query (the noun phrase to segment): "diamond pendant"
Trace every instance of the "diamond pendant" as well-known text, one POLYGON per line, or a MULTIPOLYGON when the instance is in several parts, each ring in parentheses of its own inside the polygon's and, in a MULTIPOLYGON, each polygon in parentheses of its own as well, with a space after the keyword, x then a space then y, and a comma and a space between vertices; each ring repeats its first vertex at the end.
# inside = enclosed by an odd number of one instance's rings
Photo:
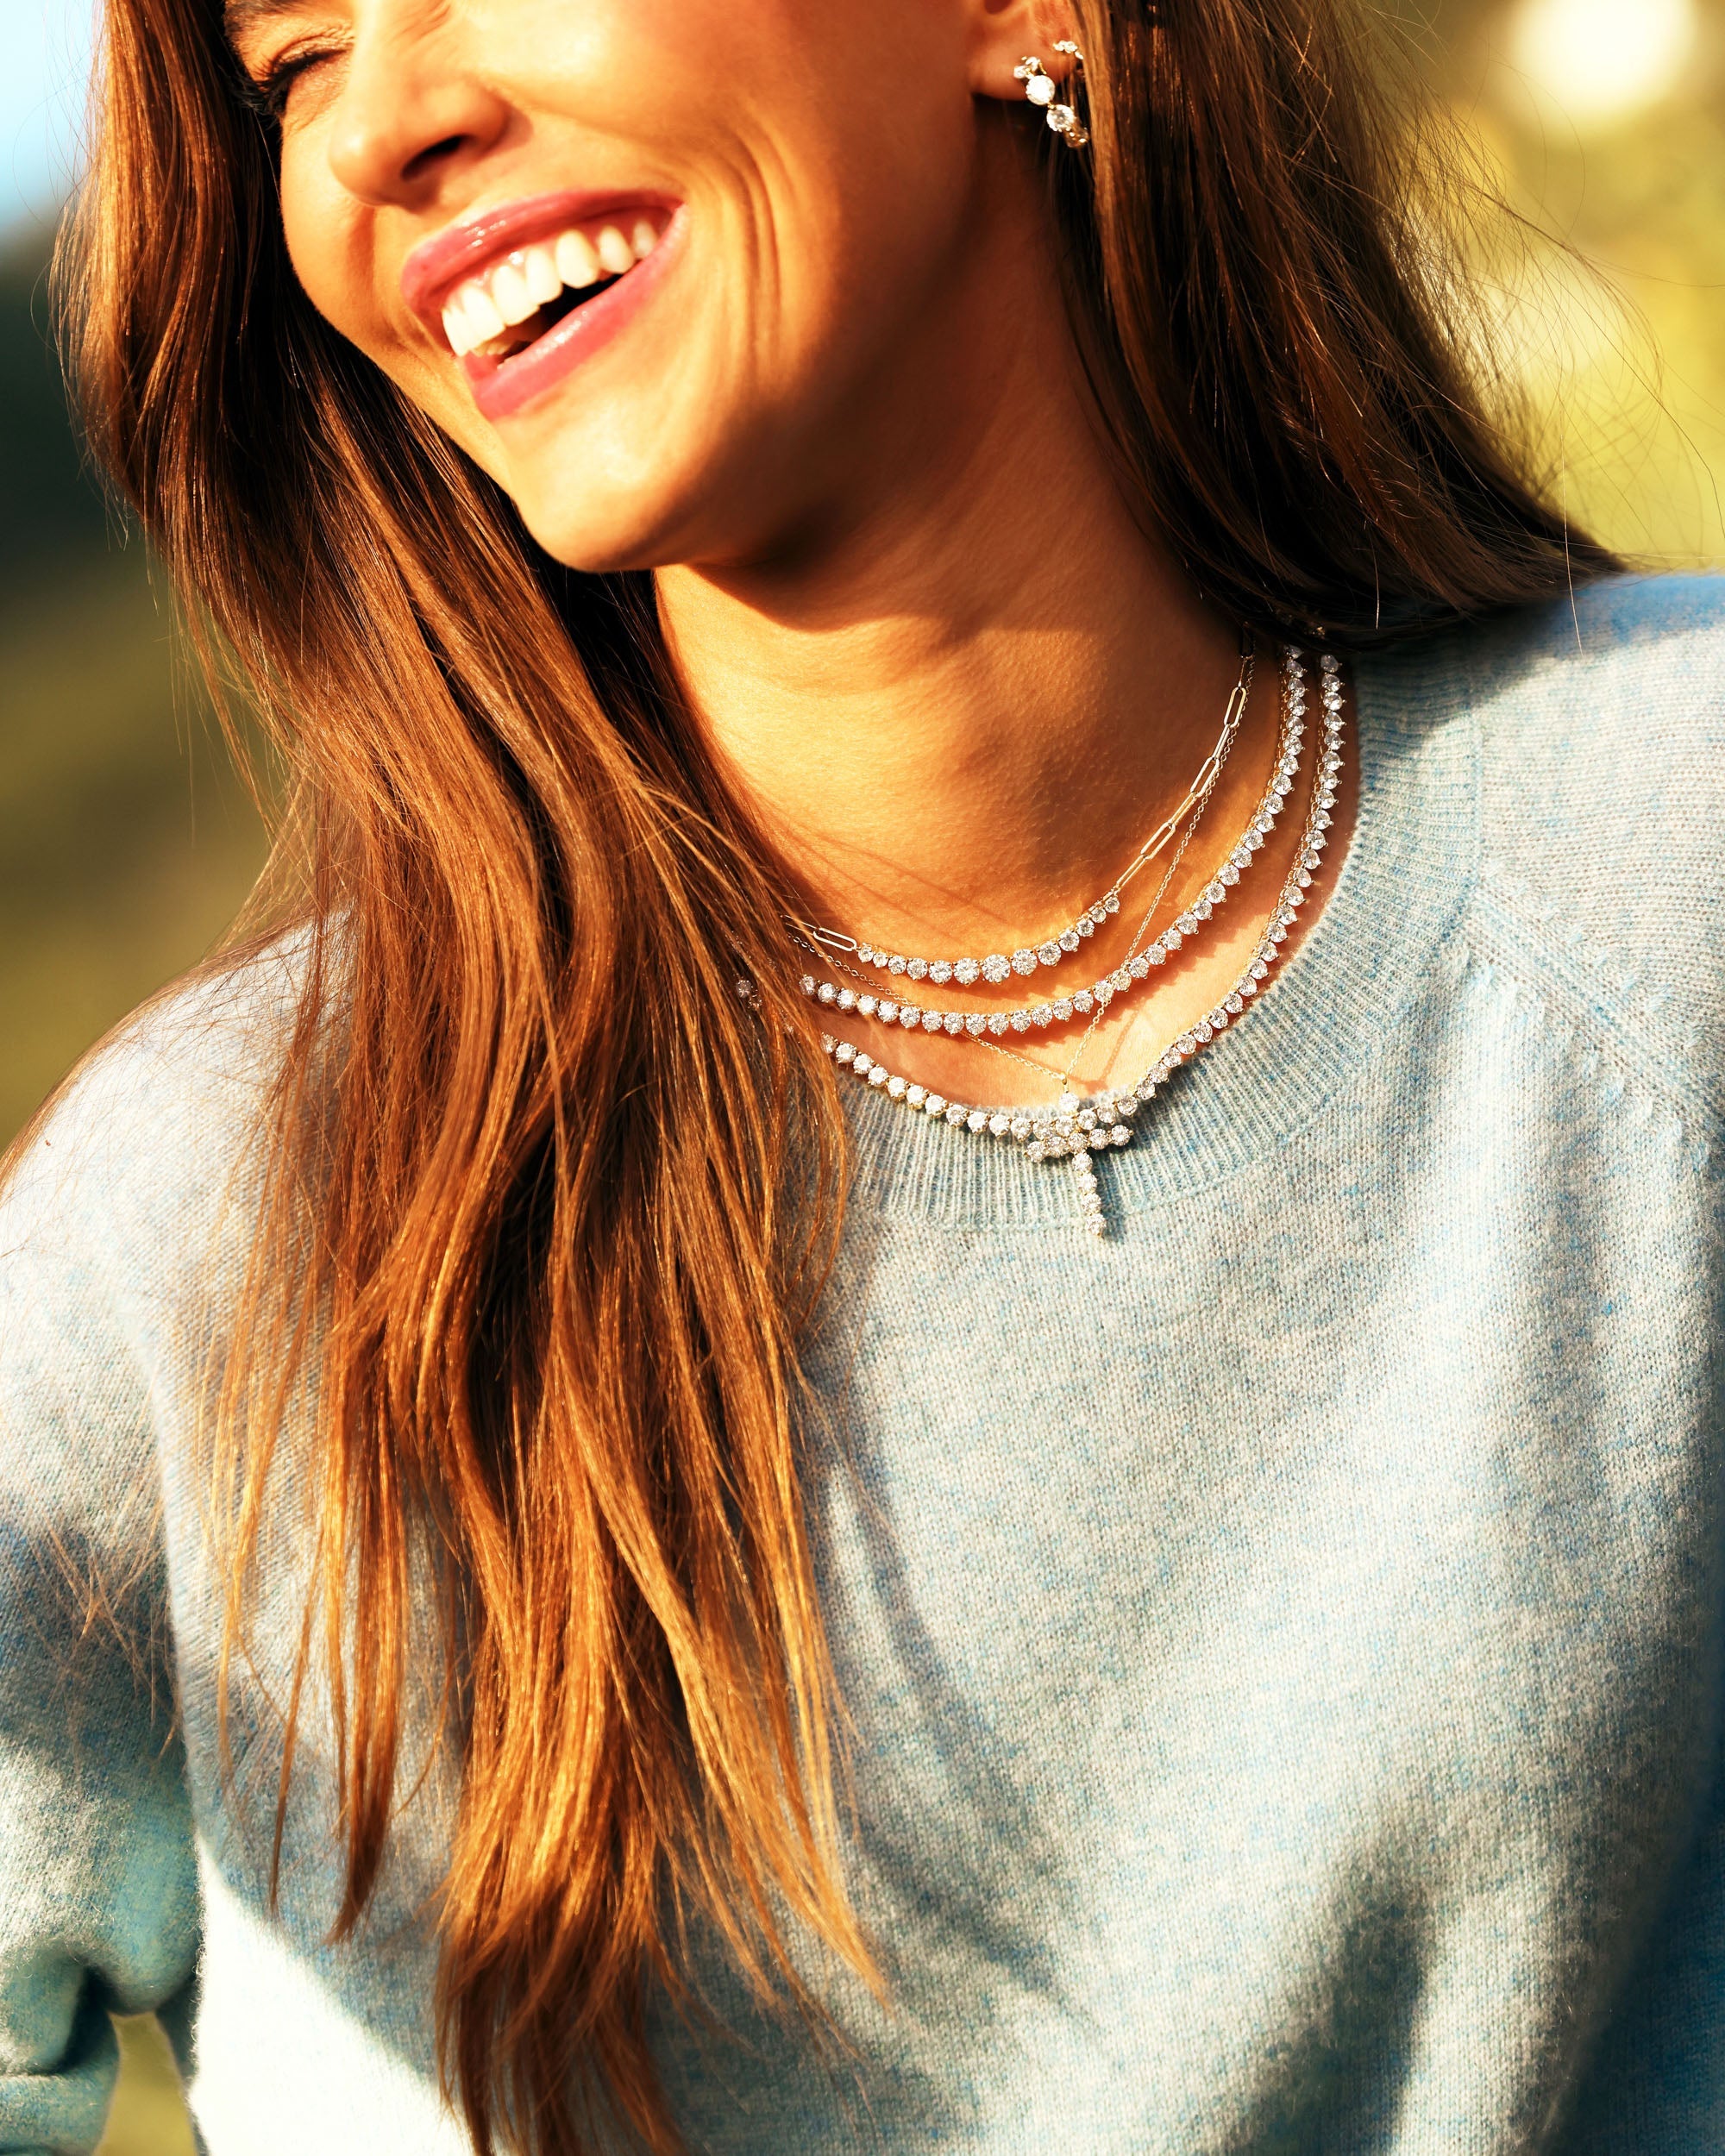
POLYGON ((1140 1104, 1137 1094, 1102 1094, 1089 1099, 1069 1092, 1063 1094, 1052 1110, 1036 1116, 1021 1142, 1027 1157, 1036 1162, 1070 1160, 1075 1177, 1082 1224, 1090 1235, 1101 1237, 1106 1226, 1094 1156, 1106 1148, 1121 1149, 1131 1144, 1133 1134, 1129 1120, 1140 1104))

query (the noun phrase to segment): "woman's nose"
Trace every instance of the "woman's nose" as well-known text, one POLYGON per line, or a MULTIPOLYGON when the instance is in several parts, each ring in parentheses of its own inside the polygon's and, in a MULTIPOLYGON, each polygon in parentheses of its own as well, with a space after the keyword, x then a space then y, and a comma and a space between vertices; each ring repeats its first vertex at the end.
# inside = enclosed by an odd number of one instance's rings
POLYGON ((384 0, 384 4, 357 9, 356 33, 328 140, 329 166, 339 185, 371 206, 420 204, 458 166, 474 159, 496 141, 508 124, 508 108, 464 61, 444 9, 419 0, 384 0))

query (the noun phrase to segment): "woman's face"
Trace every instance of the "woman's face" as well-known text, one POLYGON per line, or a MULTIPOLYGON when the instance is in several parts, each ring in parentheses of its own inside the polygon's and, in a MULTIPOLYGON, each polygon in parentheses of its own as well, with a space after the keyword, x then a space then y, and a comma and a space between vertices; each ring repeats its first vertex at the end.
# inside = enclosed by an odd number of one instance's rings
POLYGON ((283 216, 292 261, 313 304, 508 489, 539 542, 577 568, 738 563, 794 548, 915 442, 939 407, 936 382, 971 373, 990 330, 981 230, 1007 197, 1033 206, 1028 127, 985 121, 980 97, 1013 99, 1013 64, 1062 30, 1033 23, 1020 0, 229 0, 229 29, 243 66, 279 103, 283 216))

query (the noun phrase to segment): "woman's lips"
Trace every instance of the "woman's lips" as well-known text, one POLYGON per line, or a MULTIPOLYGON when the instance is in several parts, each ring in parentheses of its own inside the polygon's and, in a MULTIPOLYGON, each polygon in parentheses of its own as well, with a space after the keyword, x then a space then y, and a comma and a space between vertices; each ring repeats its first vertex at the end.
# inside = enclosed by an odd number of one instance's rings
POLYGON ((643 210, 654 215, 656 224, 664 225, 677 207, 674 200, 652 191, 610 191, 563 190, 518 198, 463 218, 413 249, 402 266, 401 290, 407 304, 434 334, 438 330, 440 312, 449 293, 465 280, 503 261, 515 251, 572 228, 583 228, 615 219, 627 221, 643 210))
POLYGON ((498 360, 471 351, 461 360, 480 412, 492 422, 509 417, 546 392, 615 339, 631 323, 679 257, 687 221, 681 207, 648 257, 575 307, 519 354, 498 360))

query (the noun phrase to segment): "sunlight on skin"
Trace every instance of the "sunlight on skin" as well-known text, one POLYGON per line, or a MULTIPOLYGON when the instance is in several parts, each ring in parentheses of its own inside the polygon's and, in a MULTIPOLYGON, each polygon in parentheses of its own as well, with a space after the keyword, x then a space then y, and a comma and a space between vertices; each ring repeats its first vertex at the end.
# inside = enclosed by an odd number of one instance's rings
MULTIPOLYGON (((669 644, 722 762, 826 918, 894 945, 964 950, 1058 925, 1105 888, 1209 751, 1238 664, 1237 637, 1126 513, 1092 423, 1062 306, 1036 127, 1012 69, 1069 27, 1028 0, 599 0, 574 11, 546 0, 292 0, 235 20, 241 59, 257 78, 287 62, 281 197, 292 254, 312 302, 508 488, 536 538, 571 567, 654 568, 669 644), (519 206, 552 200, 652 214, 664 234, 641 267, 544 330, 544 345, 456 359, 440 312, 475 221, 514 219, 520 242, 549 237, 519 206), (499 388, 511 365, 541 387, 507 410, 499 388)), ((1196 884, 1258 796, 1274 753, 1274 667, 1269 664, 1191 873, 1196 884)), ((927 1038, 897 1047, 895 1068, 946 1089, 1034 1098, 1058 1089, 974 1049, 927 1038)), ((1168 1038, 1208 1006, 1197 969, 1174 975, 1099 1031, 1109 1062, 1132 1025, 1168 1038)), ((1282 849, 1265 849, 1258 896, 1267 912, 1282 849)))

